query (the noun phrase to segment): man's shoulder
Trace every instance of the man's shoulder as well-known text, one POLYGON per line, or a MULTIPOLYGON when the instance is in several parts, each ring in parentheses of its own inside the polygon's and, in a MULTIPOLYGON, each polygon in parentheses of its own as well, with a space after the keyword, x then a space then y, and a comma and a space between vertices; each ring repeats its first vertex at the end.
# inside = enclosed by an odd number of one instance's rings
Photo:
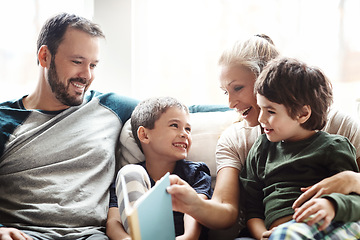
POLYGON ((21 98, 16 100, 11 100, 0 103, 0 110, 1 126, 8 126, 9 123, 13 123, 17 125, 25 119, 27 118, 30 113, 31 112, 27 110, 22 106, 21 98))
POLYGON ((110 106, 114 104, 125 104, 136 105, 139 101, 133 98, 121 95, 114 92, 103 93, 95 90, 90 90, 85 99, 89 102, 90 101, 94 98, 98 98, 102 104, 110 106))
POLYGON ((88 103, 89 102, 95 98, 97 98, 102 106, 107 108, 112 111, 124 122, 128 119, 129 119, 133 110, 138 103, 139 101, 133 98, 127 97, 128 96, 123 96, 113 92, 106 93, 102 93, 94 90, 90 90, 85 99, 88 103))
POLYGON ((3 102, 0 103, 0 108, 5 109, 3 108, 14 109, 20 109, 20 105, 17 103, 19 103, 19 99, 14 99, 16 100, 12 99, 14 100, 10 100, 3 102))

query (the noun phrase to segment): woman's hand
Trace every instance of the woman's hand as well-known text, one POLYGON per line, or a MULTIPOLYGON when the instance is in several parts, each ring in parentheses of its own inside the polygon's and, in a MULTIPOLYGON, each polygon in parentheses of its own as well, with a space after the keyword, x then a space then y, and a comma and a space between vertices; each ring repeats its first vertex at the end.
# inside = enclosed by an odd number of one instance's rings
POLYGON ((195 206, 201 200, 195 190, 186 182, 179 177, 175 175, 170 175, 170 185, 172 185, 167 188, 167 192, 172 195, 172 200, 173 210, 185 213, 187 213, 191 212, 191 208, 195 206))
POLYGON ((360 173, 356 173, 351 171, 344 171, 332 176, 324 179, 315 185, 304 188, 300 188, 304 193, 294 202, 293 207, 295 209, 301 206, 305 202, 310 199, 318 198, 324 194, 337 193, 348 194, 352 192, 360 193, 359 185, 360 181, 360 173))
POLYGON ((310 226, 322 220, 323 220, 323 224, 322 222, 318 230, 321 231, 327 228, 335 216, 335 207, 333 203, 329 200, 325 198, 315 198, 317 199, 312 199, 307 202, 300 207, 301 208, 296 208, 293 217, 297 222, 305 222, 310 226))
POLYGON ((239 170, 231 167, 224 167, 217 174, 216 184, 212 198, 213 199, 206 200, 200 197, 190 185, 175 175, 170 175, 170 182, 171 186, 166 189, 172 196, 173 210, 185 213, 191 216, 201 224, 211 229, 222 229, 230 227, 235 224, 238 217, 239 191, 239 170))
POLYGON ((19 230, 15 228, 0 227, 0 240, 32 240, 32 238, 26 234, 19 230))

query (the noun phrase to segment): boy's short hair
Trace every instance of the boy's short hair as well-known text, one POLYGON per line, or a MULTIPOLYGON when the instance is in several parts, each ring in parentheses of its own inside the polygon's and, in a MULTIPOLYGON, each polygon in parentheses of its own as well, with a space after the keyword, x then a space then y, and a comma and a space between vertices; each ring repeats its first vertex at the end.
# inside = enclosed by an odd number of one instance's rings
POLYGON ((332 87, 330 82, 328 79, 320 69, 316 67, 311 67, 296 59, 288 58, 280 58, 270 61, 256 80, 254 88, 255 92, 263 96, 273 103, 283 104, 286 108, 290 117, 295 118, 296 115, 300 113, 303 106, 308 105, 311 107, 311 116, 306 122, 301 125, 304 128, 310 130, 321 130, 326 124, 328 110, 333 100, 332 87))
POLYGON ((161 116, 164 113, 170 108, 175 107, 179 109, 184 110, 189 115, 189 111, 187 107, 176 99, 172 97, 154 97, 148 99, 141 102, 137 105, 132 113, 131 118, 131 127, 132 133, 137 144, 142 151, 141 144, 137 134, 137 131, 140 126, 142 126, 148 129, 154 129, 155 123, 161 116))

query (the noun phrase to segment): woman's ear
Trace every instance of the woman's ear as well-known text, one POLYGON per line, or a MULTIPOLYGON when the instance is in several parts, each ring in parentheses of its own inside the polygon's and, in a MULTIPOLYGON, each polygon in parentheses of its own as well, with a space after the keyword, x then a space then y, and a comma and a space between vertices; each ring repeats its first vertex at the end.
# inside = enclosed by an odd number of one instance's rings
POLYGON ((301 124, 305 123, 310 117, 311 115, 311 109, 310 105, 304 105, 302 108, 298 117, 298 122, 301 124))
POLYGON ((46 45, 42 45, 39 50, 38 53, 38 58, 40 66, 44 67, 42 68, 49 67, 50 67, 51 57, 50 51, 46 45))
POLYGON ((148 144, 150 141, 148 136, 148 132, 146 128, 142 126, 139 126, 138 131, 137 129, 137 134, 139 139, 141 143, 148 144))

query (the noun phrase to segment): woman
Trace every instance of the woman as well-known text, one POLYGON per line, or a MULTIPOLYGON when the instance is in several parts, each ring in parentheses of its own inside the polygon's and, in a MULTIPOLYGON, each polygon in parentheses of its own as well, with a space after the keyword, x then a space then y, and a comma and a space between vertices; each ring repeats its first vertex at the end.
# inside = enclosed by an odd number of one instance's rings
MULTIPOLYGON (((280 55, 269 37, 262 35, 256 35, 244 42, 237 42, 232 48, 225 51, 220 58, 219 63, 221 70, 220 79, 221 87, 228 96, 229 107, 237 110, 244 120, 232 125, 224 132, 219 140, 216 153, 217 163, 217 175, 213 198, 206 201, 197 197, 196 193, 185 183, 175 176, 171 176, 172 185, 168 190, 173 199, 173 207, 190 215, 202 224, 212 229, 220 229, 232 226, 238 220, 240 188, 239 183, 239 175, 248 153, 255 140, 263 131, 258 123, 259 110, 254 93, 254 82, 268 61, 280 55)), ((324 180, 313 186, 304 186, 304 192, 293 205, 300 206, 303 202, 312 197, 317 197, 326 193, 337 192, 347 194, 354 192, 360 194, 360 173, 346 171, 324 180)), ((357 163, 360 164, 360 127, 358 122, 334 110, 329 113, 327 124, 323 130, 330 133, 347 136, 357 150, 357 163)))

